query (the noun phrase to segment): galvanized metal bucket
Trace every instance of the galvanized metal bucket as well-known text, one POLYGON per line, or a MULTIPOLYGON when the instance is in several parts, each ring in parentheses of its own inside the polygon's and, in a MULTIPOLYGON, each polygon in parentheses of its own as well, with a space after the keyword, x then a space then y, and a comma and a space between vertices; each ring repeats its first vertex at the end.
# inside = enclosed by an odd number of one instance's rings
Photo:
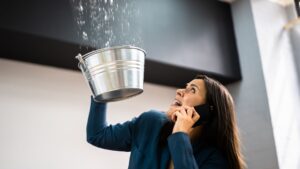
POLYGON ((95 101, 104 102, 117 101, 132 97, 137 95, 143 92, 144 72, 144 65, 146 52, 142 49, 132 46, 118 46, 116 47, 104 48, 90 52, 84 55, 78 54, 76 57, 79 61, 78 67, 80 68, 92 92, 95 101))

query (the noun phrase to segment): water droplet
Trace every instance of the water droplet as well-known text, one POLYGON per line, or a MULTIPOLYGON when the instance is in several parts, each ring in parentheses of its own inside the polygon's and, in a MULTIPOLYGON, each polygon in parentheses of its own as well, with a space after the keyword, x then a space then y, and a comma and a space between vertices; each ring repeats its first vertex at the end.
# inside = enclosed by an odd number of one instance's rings
POLYGON ((110 5, 113 5, 113 0, 110 0, 110 5))
POLYGON ((81 26, 85 24, 85 21, 81 20, 77 22, 80 26, 81 26))
POLYGON ((106 21, 108 20, 108 16, 106 14, 104 17, 105 22, 106 21))
POLYGON ((84 11, 83 10, 83 6, 80 4, 78 9, 79 9, 80 12, 84 11))
POLYGON ((108 47, 109 45, 109 41, 108 41, 105 43, 105 47, 108 47))
POLYGON ((107 0, 104 0, 105 5, 107 2, 107 0))
POLYGON ((88 36, 86 32, 84 31, 83 30, 82 36, 84 40, 88 40, 88 36))

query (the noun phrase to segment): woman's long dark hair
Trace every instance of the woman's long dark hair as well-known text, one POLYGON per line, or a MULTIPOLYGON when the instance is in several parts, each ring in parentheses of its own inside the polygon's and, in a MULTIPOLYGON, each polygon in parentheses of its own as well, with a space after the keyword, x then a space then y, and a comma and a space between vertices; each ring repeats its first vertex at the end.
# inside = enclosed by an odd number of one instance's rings
POLYGON ((212 114, 213 112, 212 118, 210 122, 205 124, 204 129, 203 127, 202 135, 206 142, 214 145, 222 151, 226 157, 229 165, 229 169, 243 169, 247 167, 245 163, 244 158, 241 152, 239 133, 236 120, 236 114, 233 100, 231 95, 228 91, 222 84, 215 80, 204 75, 197 75, 194 79, 200 79, 204 80, 206 89, 206 101, 213 109, 212 114))

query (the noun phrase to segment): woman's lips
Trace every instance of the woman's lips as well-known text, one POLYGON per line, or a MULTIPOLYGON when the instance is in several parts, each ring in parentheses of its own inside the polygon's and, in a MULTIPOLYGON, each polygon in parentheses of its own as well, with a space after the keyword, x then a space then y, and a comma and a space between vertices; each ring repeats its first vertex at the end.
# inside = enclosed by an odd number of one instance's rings
POLYGON ((174 100, 172 104, 174 106, 181 106, 182 104, 179 100, 175 99, 174 100))

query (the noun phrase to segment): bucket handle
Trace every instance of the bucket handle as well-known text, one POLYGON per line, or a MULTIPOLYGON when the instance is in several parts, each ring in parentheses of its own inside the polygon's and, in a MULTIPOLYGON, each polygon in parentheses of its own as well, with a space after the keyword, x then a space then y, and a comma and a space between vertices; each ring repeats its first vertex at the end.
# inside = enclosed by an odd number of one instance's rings
POLYGON ((83 59, 81 54, 80 53, 74 58, 78 59, 81 64, 85 65, 85 63, 83 59))

